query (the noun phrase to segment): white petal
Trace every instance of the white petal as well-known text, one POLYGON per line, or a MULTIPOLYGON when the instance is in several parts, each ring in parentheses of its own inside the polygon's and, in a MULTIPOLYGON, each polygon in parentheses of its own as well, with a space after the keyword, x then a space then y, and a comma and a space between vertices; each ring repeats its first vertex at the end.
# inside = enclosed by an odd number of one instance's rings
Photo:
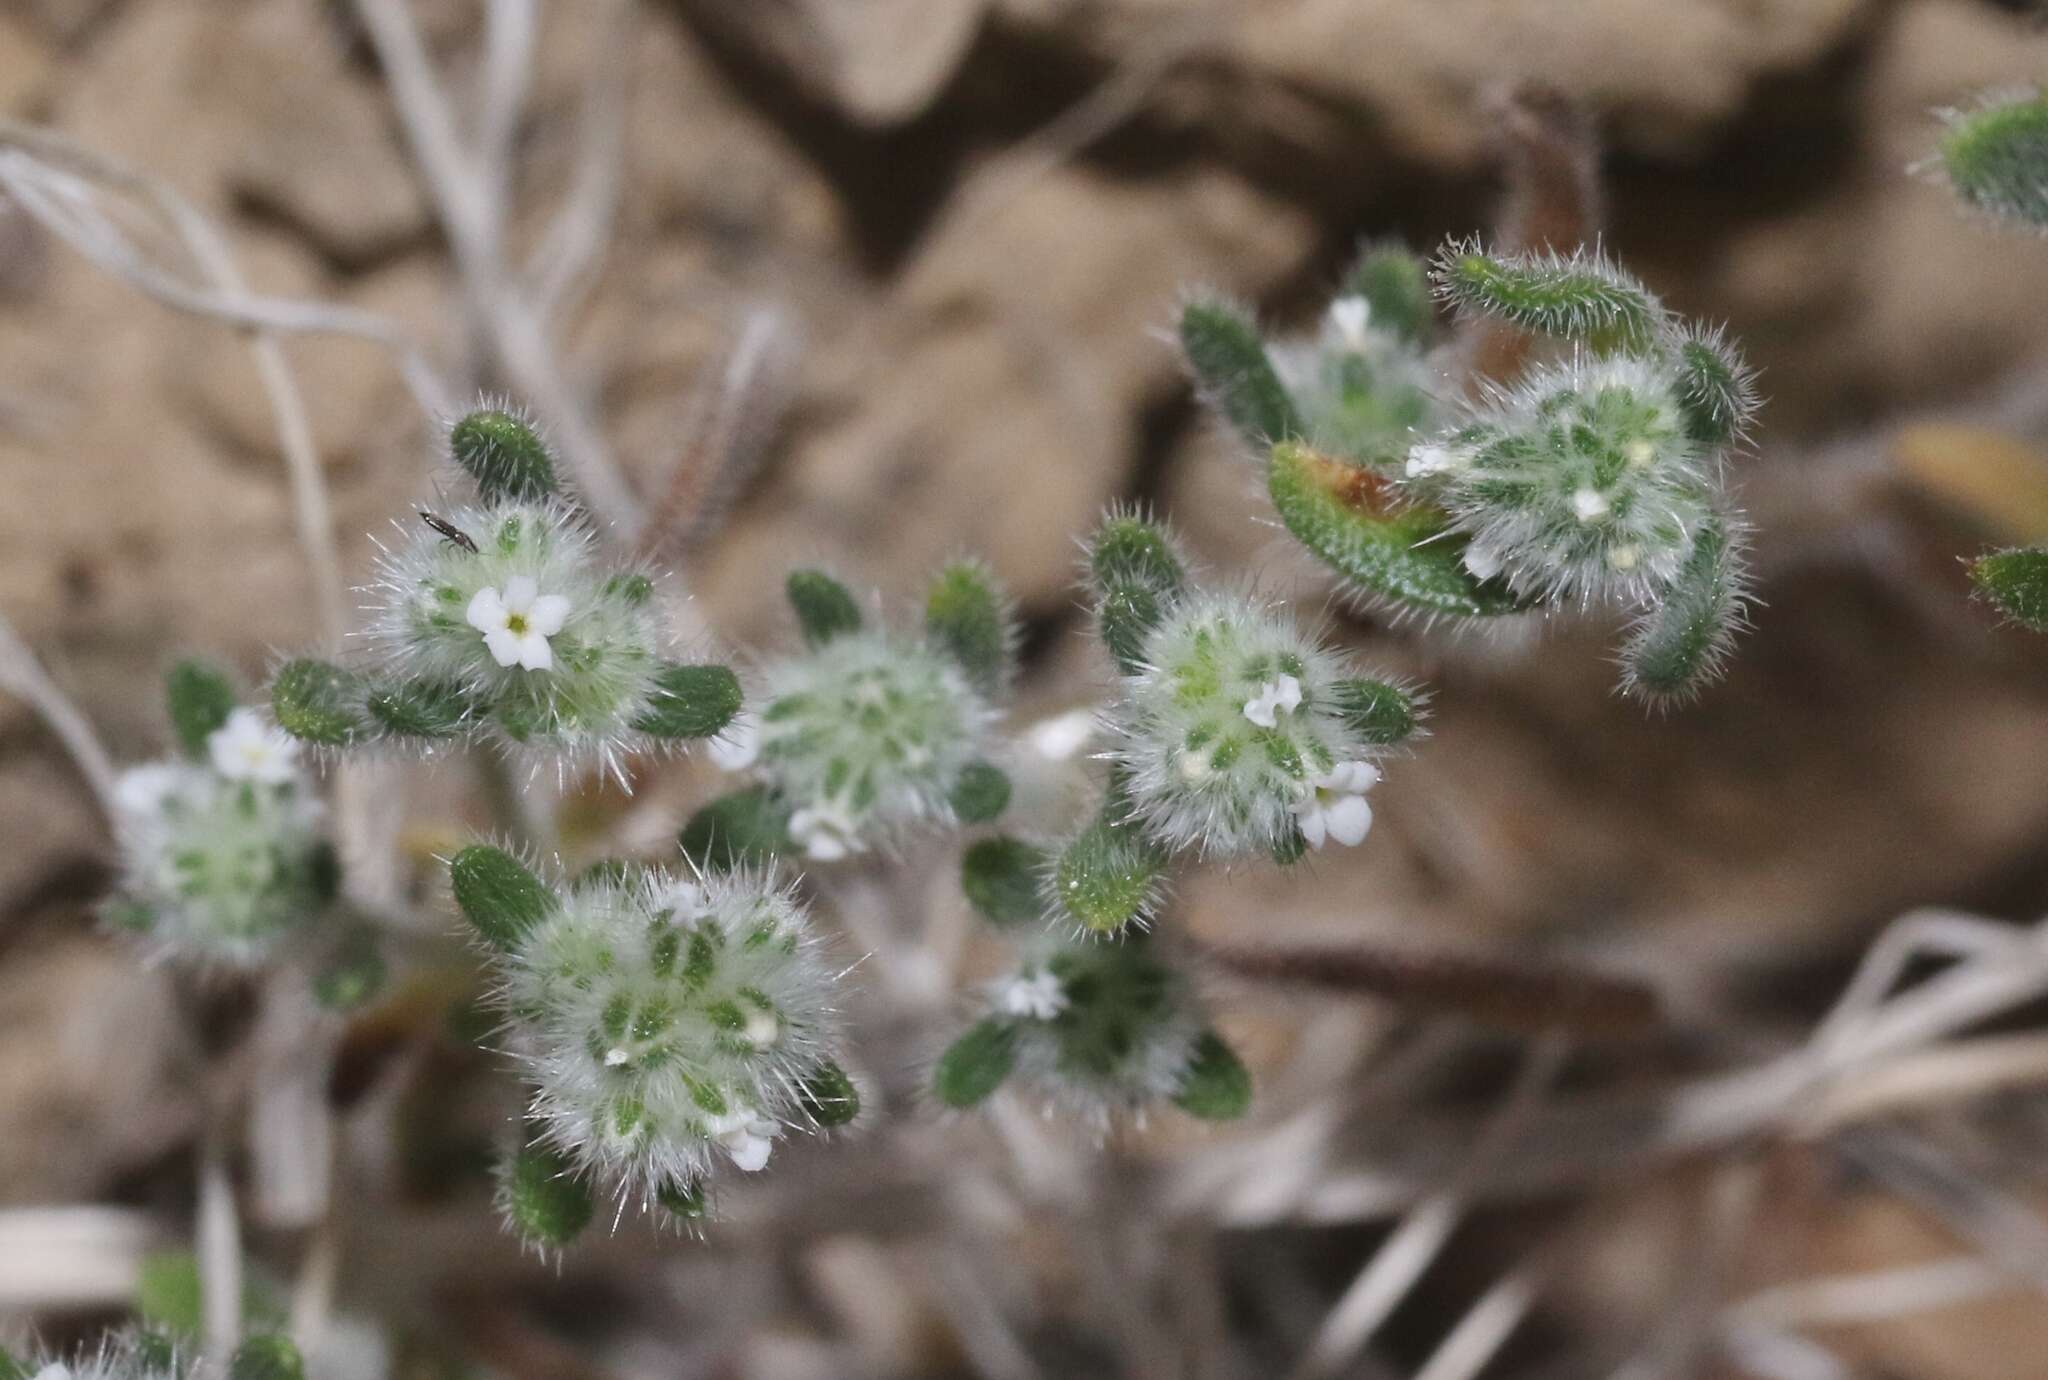
POLYGON ((552 654, 548 639, 538 632, 530 631, 518 639, 519 648, 517 660, 524 669, 533 671, 548 670, 552 668, 552 654))
POLYGON ((747 1133, 742 1133, 726 1139, 724 1144, 735 1166, 744 1172, 758 1172, 766 1167, 772 1152, 773 1142, 765 1137, 747 1133))
POLYGON ((847 856, 848 851, 847 843, 828 829, 820 828, 814 830, 803 840, 806 856, 815 861, 828 862, 840 860, 847 856))
POLYGON ((1337 763, 1330 772, 1318 780, 1317 785, 1324 790, 1345 794, 1359 794, 1368 789, 1380 779, 1380 770, 1371 763, 1359 761, 1337 763))
POLYGON ((1462 562, 1470 574, 1481 580, 1489 579, 1498 574, 1501 568, 1501 560, 1497 552, 1475 543, 1468 545, 1462 557, 1462 562))
POLYGON ((1072 758, 1092 739, 1096 731, 1096 719, 1093 710, 1078 709, 1040 721, 1028 730, 1027 739, 1036 753, 1050 760, 1063 761, 1072 758))
POLYGON ((1275 697, 1280 706, 1291 712, 1298 710, 1303 698, 1299 680, 1292 675, 1284 674, 1277 679, 1275 697))
POLYGON ((476 592, 469 604, 466 613, 467 622, 473 627, 488 634, 504 627, 507 621, 507 612, 496 588, 488 586, 476 592))
POLYGON ((571 610, 571 602, 567 597, 559 595, 542 595, 534 600, 528 614, 528 625, 531 630, 547 636, 560 632, 571 610))
POLYGON ((1258 695, 1244 704, 1243 713, 1245 718, 1258 726, 1271 728, 1277 726, 1277 718, 1273 689, 1269 686, 1261 689, 1258 695))
POLYGON ((532 608, 538 593, 538 583, 530 576, 520 575, 509 578, 504 586, 503 603, 505 608, 515 614, 528 614, 532 608))
POLYGON ((523 639, 505 627, 499 626, 485 631, 484 642, 498 665, 508 667, 516 664, 520 661, 523 639))
POLYGON ((186 775, 180 767, 168 764, 151 764, 126 770, 115 780, 114 803, 123 812, 140 815, 152 814, 159 810, 167 799, 178 791, 186 775))
POLYGON ((1574 494, 1572 501, 1575 514, 1583 522, 1591 522, 1609 513, 1609 504, 1606 498, 1596 490, 1590 487, 1578 489, 1574 494))
POLYGON ((1324 811, 1330 837, 1347 847, 1356 846, 1364 840, 1371 826, 1372 812, 1370 805, 1361 795, 1346 795, 1336 799, 1324 811))
POLYGON ((1298 823, 1304 837, 1311 848, 1319 850, 1324 846, 1327 828, 1325 812, 1319 805, 1299 812, 1298 823))
POLYGON ((1370 318, 1370 304, 1363 296, 1346 296, 1334 300, 1329 307, 1329 317, 1347 344, 1355 350, 1362 350, 1366 342, 1365 331, 1370 318))

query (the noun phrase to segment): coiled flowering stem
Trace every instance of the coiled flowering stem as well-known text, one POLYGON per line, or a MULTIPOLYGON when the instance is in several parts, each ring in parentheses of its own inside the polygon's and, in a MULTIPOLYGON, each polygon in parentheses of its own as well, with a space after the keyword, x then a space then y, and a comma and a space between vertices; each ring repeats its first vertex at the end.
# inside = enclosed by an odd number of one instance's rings
POLYGON ((1455 241, 1428 267, 1398 248, 1372 247, 1359 260, 1313 339, 1266 343, 1248 314, 1224 300, 1197 297, 1182 311, 1180 341, 1205 395, 1264 461, 1270 498, 1286 526, 1362 603, 1400 617, 1470 623, 1520 613, 1600 605, 1628 611, 1637 621, 1622 654, 1624 690, 1651 703, 1685 698, 1716 677, 1746 616, 1745 525, 1726 494, 1725 459, 1744 437, 1756 405, 1750 373, 1719 333, 1677 321, 1640 282, 1597 253, 1499 253, 1455 241), (1546 345, 1511 385, 1483 385, 1471 401, 1455 401, 1452 355, 1434 342, 1433 296, 1461 317, 1501 323, 1546 345))
POLYGON ((531 1089, 525 1139, 500 1169, 500 1205, 509 1223, 536 1246, 561 1247, 587 1225, 599 1193, 686 1221, 705 1215, 711 1183, 722 1166, 753 1173, 766 1167, 776 1144, 791 1134, 843 1125, 859 1111, 858 1093, 838 1061, 841 1036, 834 1002, 839 979, 793 890, 756 871, 737 870, 706 876, 646 867, 601 866, 565 885, 549 884, 502 849, 476 845, 455 856, 450 869, 455 899, 491 955, 506 1051, 520 1064, 531 1089))
POLYGON ((1331 842, 1351 847, 1363 841, 1372 820, 1366 794, 1380 778, 1380 761, 1419 727, 1421 699, 1402 685, 1357 674, 1336 652, 1297 628, 1291 617, 1248 589, 1204 590, 1194 584, 1169 532, 1136 514, 1112 513, 1089 542, 1089 578, 1101 640, 1123 674, 1103 718, 1111 734, 1108 781, 1095 817, 1047 850, 1012 841, 969 852, 965 877, 969 894, 1002 922, 1024 907, 1018 873, 1038 868, 1044 913, 1088 933, 1113 934, 1144 925, 1157 907, 1173 859, 1186 856, 1231 860, 1264 855, 1284 864, 1331 842))
POLYGON ((280 725, 301 740, 331 750, 386 744, 430 751, 458 743, 485 743, 515 758, 593 763, 623 778, 623 755, 713 736, 730 723, 741 705, 738 680, 727 667, 676 661, 656 606, 653 570, 607 558, 587 517, 560 493, 552 455, 528 422, 502 409, 484 407, 460 419, 449 432, 450 454, 474 483, 478 502, 420 515, 380 557, 362 659, 349 664, 303 659, 287 662, 272 679, 272 705, 280 725))
POLYGON ((685 832, 685 850, 702 865, 742 852, 757 857, 793 849, 815 863, 829 863, 900 839, 917 828, 988 821, 1001 813, 1010 799, 1009 779, 992 761, 997 708, 1014 674, 1016 632, 1007 600, 979 562, 957 560, 930 581, 921 634, 871 625, 849 589, 820 570, 797 570, 785 589, 803 637, 803 649, 771 660, 762 669, 760 706, 713 755, 729 769, 751 772, 761 784, 709 805, 685 832))

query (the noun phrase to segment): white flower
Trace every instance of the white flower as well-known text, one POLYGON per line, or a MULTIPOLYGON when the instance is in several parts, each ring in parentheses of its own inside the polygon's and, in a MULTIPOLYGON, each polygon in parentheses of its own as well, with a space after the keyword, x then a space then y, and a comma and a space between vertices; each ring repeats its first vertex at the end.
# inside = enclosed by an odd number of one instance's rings
POLYGON ((676 920, 693 919, 703 911, 705 904, 705 891, 697 882, 688 878, 679 878, 660 895, 656 908, 669 910, 676 920))
POLYGON ((742 1108, 711 1119, 708 1129, 711 1138, 727 1153, 736 1167, 745 1172, 757 1172, 766 1167, 772 1151, 774 1138, 780 1129, 776 1123, 751 1110, 742 1108))
POLYGON ((121 772, 114 785, 114 803, 125 814, 137 817, 152 817, 160 813, 166 802, 195 784, 196 770, 178 764, 152 763, 121 772))
POLYGON ((781 1023, 776 1012, 755 1008, 747 1013, 742 1034, 746 1041, 757 1050, 769 1048, 779 1040, 781 1032, 781 1023))
POLYGON ((1582 487, 1573 494, 1572 503, 1574 511, 1581 522, 1589 523, 1607 515, 1610 510, 1608 500, 1596 490, 1590 487, 1582 487))
POLYGON ((1027 740, 1034 751, 1048 760, 1063 761, 1071 759, 1091 741, 1097 730, 1097 719, 1093 710, 1081 708, 1040 720, 1027 731, 1027 740))
POLYGON ((1405 473, 1410 479, 1461 470, 1468 464, 1469 458, 1460 448, 1436 443, 1423 443, 1412 448, 1405 462, 1405 473))
POLYGON ((41 1368, 34 1376, 32 1380, 73 1380, 73 1372, 66 1364, 59 1362, 53 1362, 41 1368))
POLYGON ((1309 846, 1320 850, 1328 838, 1348 847, 1360 844, 1370 829, 1373 813, 1364 795, 1380 777, 1379 769, 1367 762, 1341 762, 1308 785, 1293 810, 1309 846))
POLYGON ((466 613, 468 623, 482 633, 487 647, 500 667, 518 665, 527 670, 549 670, 553 664, 549 638, 561 630, 571 609, 570 600, 560 595, 540 595, 536 581, 529 576, 514 576, 507 580, 502 595, 497 588, 486 586, 473 596, 466 613))
POLYGON ((297 740, 267 723, 257 711, 243 707, 232 710, 223 726, 207 737, 207 748, 214 769, 222 776, 232 780, 247 780, 269 785, 283 784, 294 778, 299 747, 297 740))
POLYGON ((840 860, 851 853, 864 851, 865 846, 850 815, 837 801, 827 800, 795 811, 791 817, 789 828, 792 839, 804 849, 806 856, 815 861, 827 862, 840 860))
POLYGON ((759 754, 759 720, 751 710, 743 710, 730 721, 722 732, 712 738, 708 746, 708 754, 716 766, 727 772, 743 771, 755 762, 759 754))
POLYGON ((1349 349, 1356 353, 1365 353, 1368 348, 1367 328, 1370 318, 1370 304, 1363 296, 1345 296, 1333 301, 1328 310, 1330 320, 1349 349))
POLYGON ((1278 710, 1284 710, 1291 713, 1299 707, 1302 701, 1301 687, 1297 677, 1283 673, 1277 679, 1264 683, 1256 695, 1243 706, 1244 717, 1260 727, 1276 727, 1278 710))
POLYGON ((1059 978, 1053 972, 1042 970, 1036 973, 1015 975, 999 986, 996 996, 999 1009, 1008 1014, 1043 1021, 1051 1020, 1067 1008, 1069 1001, 1059 978))
POLYGON ((1467 545, 1462 557, 1462 563, 1473 577, 1480 580, 1492 579, 1502 569, 1502 560, 1499 551, 1475 541, 1467 545))

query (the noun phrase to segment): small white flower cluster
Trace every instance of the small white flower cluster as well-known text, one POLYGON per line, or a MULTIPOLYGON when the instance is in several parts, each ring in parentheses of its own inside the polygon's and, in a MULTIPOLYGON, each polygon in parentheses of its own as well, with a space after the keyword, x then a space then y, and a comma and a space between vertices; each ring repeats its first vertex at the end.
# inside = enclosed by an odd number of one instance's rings
POLYGON ((333 896, 337 882, 332 851, 321 831, 323 808, 296 764, 299 745, 250 708, 235 708, 205 740, 205 762, 165 761, 132 768, 117 778, 114 795, 123 879, 107 914, 117 925, 145 933, 169 955, 194 962, 246 967, 266 960, 284 935, 314 916, 333 896))
POLYGON ((380 673, 395 683, 438 688, 460 711, 462 736, 484 736, 510 748, 527 746, 606 759, 642 743, 636 725, 658 704, 661 662, 667 644, 648 571, 601 560, 594 533, 575 510, 558 500, 541 499, 456 508, 428 526, 402 526, 400 543, 383 549, 371 594, 377 602, 367 637, 380 673))
POLYGON ((1299 414, 1309 441, 1325 452, 1361 461, 1400 453, 1408 445, 1412 430, 1430 425, 1436 413, 1436 370, 1424 349, 1409 336, 1381 325, 1364 295, 1342 295, 1331 302, 1317 334, 1307 339, 1274 341, 1266 348, 1273 367, 1299 414))
POLYGON ((841 1040, 833 1001, 838 973, 826 963, 806 912, 791 891, 751 872, 729 872, 699 879, 648 869, 631 875, 588 879, 569 888, 503 959, 499 1001, 506 1016, 508 1043, 533 1080, 529 1117, 541 1141, 609 1192, 650 1202, 666 1188, 703 1185, 720 1159, 747 1173, 764 1169, 778 1140, 815 1122, 800 1092, 831 1061, 841 1040))
POLYGON ((942 1057, 936 1076, 936 1092, 952 1106, 974 1105, 1001 1084, 1012 1083, 1102 1130, 1114 1117, 1173 1100, 1198 1116, 1235 1116, 1243 1110, 1227 1092, 1220 1101, 1212 1095, 1214 1075, 1243 1077, 1241 1065, 1211 1029, 1203 1004, 1188 977, 1162 960, 1156 942, 1139 937, 1123 943, 1063 942, 1048 938, 1035 946, 1020 968, 988 989, 985 1018, 942 1057))
POLYGON ((1121 768, 1132 810, 1148 831, 1168 846, 1225 858, 1284 849, 1297 830, 1310 847, 1360 844, 1372 820, 1365 793, 1378 779, 1380 749, 1341 711, 1337 688, 1354 675, 1338 655, 1300 631, 1287 616, 1246 592, 1190 594, 1169 611, 1143 644, 1142 662, 1110 715, 1117 738, 1109 756, 1121 768))
POLYGON ((953 795, 968 768, 985 754, 996 713, 954 660, 926 642, 862 628, 767 665, 761 676, 765 687, 760 714, 728 730, 729 741, 713 751, 728 769, 752 768, 790 805, 790 837, 813 862, 833 862, 895 837, 921 821, 951 819, 953 795))
POLYGON ((1674 366, 1654 356, 1576 356, 1562 363, 1539 365, 1512 389, 1490 391, 1455 429, 1417 444, 1408 452, 1403 479, 1413 492, 1450 512, 1456 529, 1470 535, 1463 562, 1477 579, 1499 579, 1531 599, 1643 602, 1676 577, 1715 511, 1716 454, 1690 435, 1674 366))

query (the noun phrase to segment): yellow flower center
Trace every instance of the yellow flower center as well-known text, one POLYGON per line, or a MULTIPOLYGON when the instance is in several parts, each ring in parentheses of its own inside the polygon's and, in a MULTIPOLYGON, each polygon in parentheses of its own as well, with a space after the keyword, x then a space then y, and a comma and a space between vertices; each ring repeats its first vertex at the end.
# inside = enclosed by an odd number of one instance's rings
POLYGON ((512 613, 507 615, 506 624, 507 630, 517 635, 524 636, 528 630, 527 618, 522 614, 512 613))

